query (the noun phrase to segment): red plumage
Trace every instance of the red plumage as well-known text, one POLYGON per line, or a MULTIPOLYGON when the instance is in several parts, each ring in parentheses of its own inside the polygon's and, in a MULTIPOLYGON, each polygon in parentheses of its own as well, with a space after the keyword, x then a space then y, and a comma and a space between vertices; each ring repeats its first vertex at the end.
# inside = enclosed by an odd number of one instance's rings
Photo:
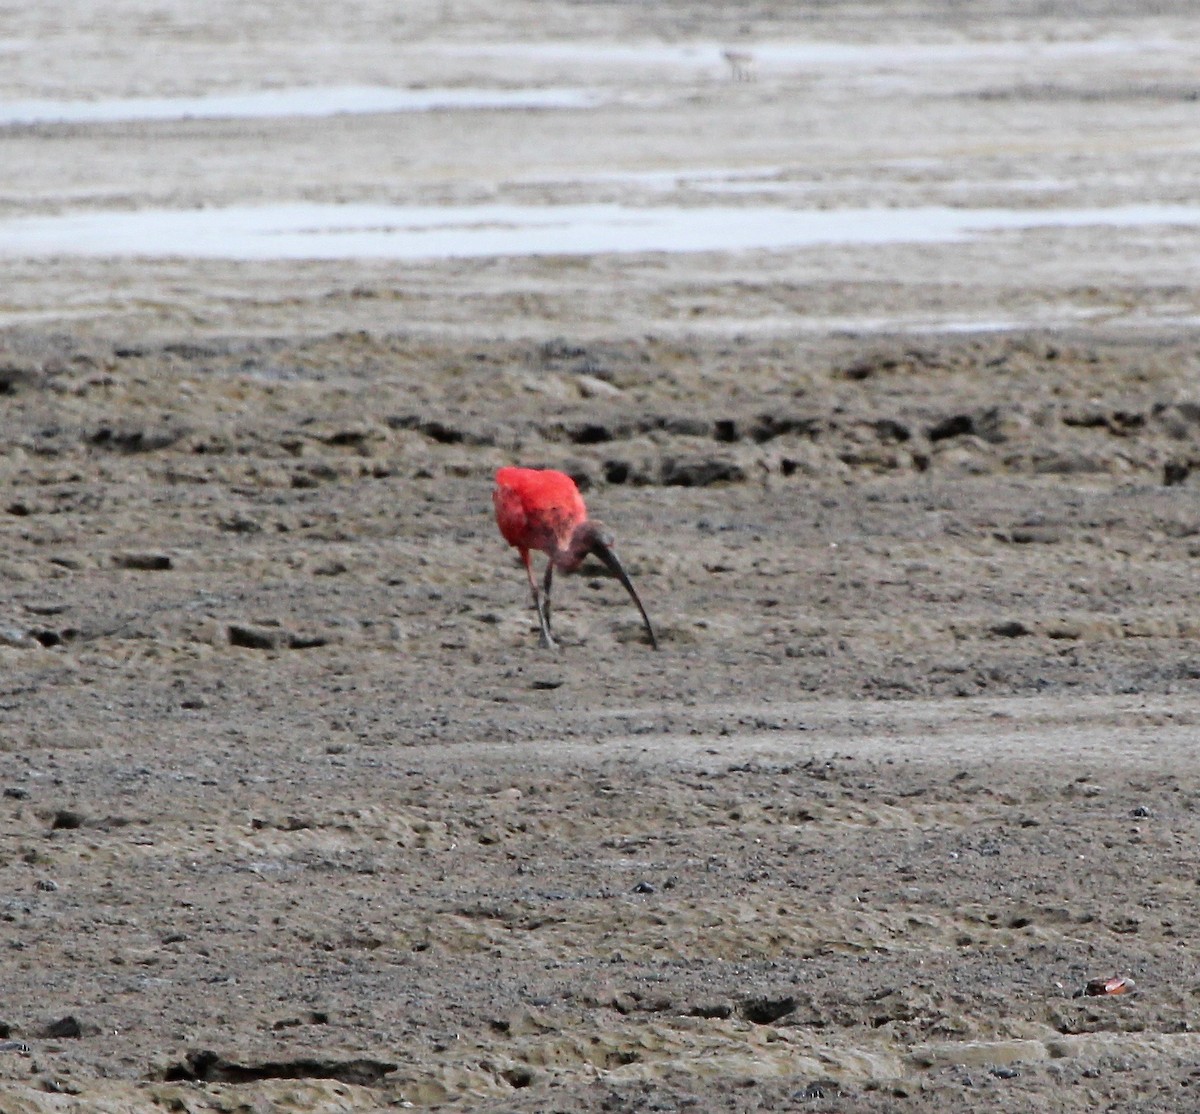
POLYGON ((562 571, 574 571, 562 563, 562 556, 569 548, 575 528, 587 520, 586 507, 574 481, 567 474, 553 470, 541 470, 518 467, 505 467, 497 471, 493 499, 499 529, 507 542, 521 551, 523 560, 530 549, 545 552, 562 571))

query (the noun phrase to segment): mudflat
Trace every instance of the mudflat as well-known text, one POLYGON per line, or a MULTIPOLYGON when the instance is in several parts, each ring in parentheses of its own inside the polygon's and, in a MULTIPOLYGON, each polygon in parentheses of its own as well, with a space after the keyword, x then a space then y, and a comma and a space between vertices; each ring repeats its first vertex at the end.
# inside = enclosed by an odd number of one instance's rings
POLYGON ((0 615, 0 1108, 10 1111, 493 1109, 497 1111, 1195 1109, 1200 860, 1200 621, 1193 582, 1200 553, 1200 295, 1185 157, 1198 146, 1195 28, 1091 5, 1050 20, 1001 5, 832 5, 828 8, 507 4, 504 16, 456 2, 406 10, 365 2, 350 19, 315 5, 195 4, 12 11, 0 23, 0 105, 26 104, 0 131, 0 574, 7 589, 0 615), (375 256, 199 258, 195 243, 106 253, 4 247, 38 220, 295 204, 462 207, 795 210, 1022 212, 1022 224, 916 243, 911 235, 744 250, 391 255, 389 227, 375 256), (598 564, 555 582, 556 654, 540 648, 523 569, 491 521, 492 473, 509 462, 567 470, 606 524, 656 626, 657 653, 622 587, 598 564), (585 91, 564 106, 308 115, 133 118, 147 100, 316 87, 585 91), (57 119, 111 99, 110 120, 57 119))

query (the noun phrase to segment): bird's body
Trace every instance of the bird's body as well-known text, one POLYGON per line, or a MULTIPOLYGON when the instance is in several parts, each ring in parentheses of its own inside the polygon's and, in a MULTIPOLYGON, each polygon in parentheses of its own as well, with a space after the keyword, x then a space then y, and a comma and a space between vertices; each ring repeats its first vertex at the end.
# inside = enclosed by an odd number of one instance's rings
POLYGON ((575 528, 588 519, 586 507, 574 481, 561 471, 506 467, 497 472, 493 499, 500 531, 509 544, 523 551, 536 550, 544 552, 562 572, 573 572, 583 557, 569 567, 565 562, 575 528))
POLYGON ((539 618, 543 644, 552 648, 555 644, 550 628, 550 591, 554 569, 567 573, 575 571, 589 553, 594 554, 615 573, 632 597, 642 616, 652 645, 657 649, 657 642, 650 622, 633 586, 611 547, 613 538, 600 523, 589 520, 584 502, 574 481, 562 471, 506 467, 497 470, 493 498, 498 527, 506 541, 517 549, 526 569, 539 618), (548 559, 543 590, 539 592, 531 564, 532 550, 544 552, 548 559))

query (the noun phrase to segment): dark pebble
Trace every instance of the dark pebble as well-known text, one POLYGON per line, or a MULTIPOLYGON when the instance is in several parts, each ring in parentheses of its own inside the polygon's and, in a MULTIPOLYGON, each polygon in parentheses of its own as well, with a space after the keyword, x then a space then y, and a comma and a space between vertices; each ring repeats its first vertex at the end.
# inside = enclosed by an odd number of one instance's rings
POLYGON ((172 569, 172 561, 169 555, 161 553, 132 552, 114 555, 113 564, 118 568, 127 570, 148 571, 163 571, 172 569))
POLYGON ((77 1039, 83 1036, 82 1027, 77 1019, 72 1015, 68 1015, 48 1024, 44 1029, 42 1034, 45 1038, 56 1039, 77 1039))

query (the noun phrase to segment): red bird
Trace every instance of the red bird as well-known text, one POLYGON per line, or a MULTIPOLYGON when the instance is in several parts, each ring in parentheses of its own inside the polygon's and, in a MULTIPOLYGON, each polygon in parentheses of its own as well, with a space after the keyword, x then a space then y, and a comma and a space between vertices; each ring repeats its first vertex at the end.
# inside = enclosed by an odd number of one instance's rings
POLYGON ((565 574, 576 571, 588 554, 593 554, 615 574, 629 593, 640 611, 651 645, 657 650, 658 644, 648 616, 627 574, 612 549, 613 536, 601 523, 589 520, 583 500, 573 480, 561 471, 505 467, 496 472, 493 500, 498 526, 505 540, 518 550, 527 572, 540 625, 542 644, 549 648, 557 647, 550 630, 550 597, 553 572, 556 567, 565 574), (543 590, 540 594, 533 572, 530 551, 536 549, 548 555, 543 590))

